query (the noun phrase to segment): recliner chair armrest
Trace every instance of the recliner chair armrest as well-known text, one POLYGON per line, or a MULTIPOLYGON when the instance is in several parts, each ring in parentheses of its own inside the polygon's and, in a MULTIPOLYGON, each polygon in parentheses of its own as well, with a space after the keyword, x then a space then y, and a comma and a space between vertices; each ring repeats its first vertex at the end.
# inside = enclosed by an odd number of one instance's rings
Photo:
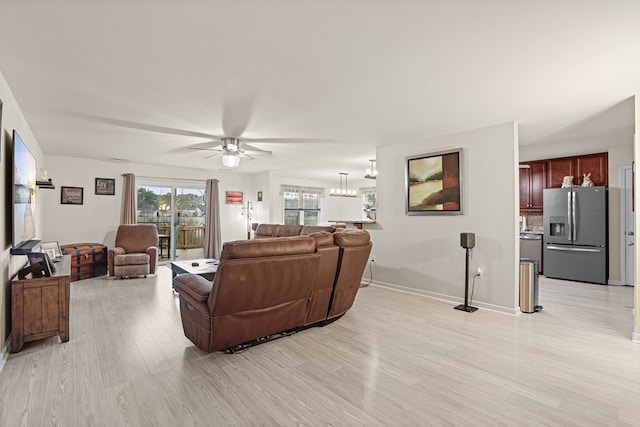
POLYGON ((207 301, 211 292, 213 283, 199 275, 195 274, 182 274, 174 277, 174 283, 176 292, 181 293, 196 301, 207 301))
POLYGON ((126 254, 126 252, 124 248, 120 247, 112 247, 114 248, 109 248, 107 254, 108 268, 109 276, 114 276, 114 260, 116 255, 122 255, 126 254))
POLYGON ((150 274, 154 274, 157 270, 159 248, 155 246, 151 246, 146 249, 146 253, 149 255, 150 261, 149 259, 150 265, 150 274))

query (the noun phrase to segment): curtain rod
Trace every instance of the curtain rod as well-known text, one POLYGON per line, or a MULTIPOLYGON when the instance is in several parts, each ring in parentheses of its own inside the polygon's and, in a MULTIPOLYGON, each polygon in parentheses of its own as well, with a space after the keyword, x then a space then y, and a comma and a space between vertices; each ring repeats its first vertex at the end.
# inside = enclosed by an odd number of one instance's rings
MULTIPOLYGON (((195 182, 206 183, 207 179, 206 178, 202 179, 194 179, 180 178, 164 177, 160 177, 146 176, 133 174, 137 177, 135 178, 150 179, 155 180, 176 181, 184 181, 195 182)), ((122 175, 123 177, 129 174, 123 173, 122 175)))

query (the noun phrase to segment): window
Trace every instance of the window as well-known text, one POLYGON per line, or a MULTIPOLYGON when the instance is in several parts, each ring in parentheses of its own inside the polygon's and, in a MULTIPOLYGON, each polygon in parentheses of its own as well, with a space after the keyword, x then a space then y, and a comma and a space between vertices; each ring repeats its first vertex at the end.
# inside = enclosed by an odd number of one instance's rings
POLYGON ((281 185, 281 193, 284 198, 284 204, 283 223, 294 225, 318 225, 321 218, 321 209, 320 198, 324 196, 324 188, 302 187, 286 185, 281 185))
POLYGON ((376 220, 377 198, 376 187, 369 187, 367 188, 361 188, 360 190, 362 194, 362 203, 364 214, 364 219, 372 220, 376 220))

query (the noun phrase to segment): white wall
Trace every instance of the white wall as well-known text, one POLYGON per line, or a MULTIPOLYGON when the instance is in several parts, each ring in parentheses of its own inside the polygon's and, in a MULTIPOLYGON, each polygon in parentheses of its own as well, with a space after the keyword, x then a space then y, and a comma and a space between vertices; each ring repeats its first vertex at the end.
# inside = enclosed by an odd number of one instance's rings
POLYGON ((247 196, 251 188, 251 176, 217 171, 137 164, 112 163, 105 161, 58 156, 45 156, 46 166, 56 188, 52 190, 40 190, 40 207, 44 206, 43 233, 41 237, 44 241, 55 240, 62 244, 86 242, 104 243, 108 246, 113 246, 114 233, 121 220, 123 200, 123 173, 135 173, 138 181, 150 179, 163 181, 182 180, 187 184, 192 180, 204 182, 211 177, 219 179, 222 240, 226 241, 246 238, 246 223, 240 205, 225 205, 225 191, 230 190, 244 191, 247 196), (60 203, 60 191, 61 186, 84 187, 84 200, 82 205, 64 205, 60 203), (116 179, 116 196, 94 195, 95 177, 116 179))
MULTIPOLYGON (((325 189, 325 198, 321 200, 322 212, 321 224, 329 224, 329 220, 346 220, 363 219, 362 197, 359 193, 356 198, 333 197, 329 196, 330 189, 339 187, 339 176, 337 172, 335 181, 331 182, 293 178, 281 175, 276 172, 271 172, 269 180, 270 208, 270 223, 283 223, 283 198, 279 194, 281 184, 315 187, 320 187, 325 189)), ((375 182, 363 179, 359 180, 349 181, 349 190, 357 190, 361 187, 368 187, 375 186, 375 182)))
MULTIPOLYGON (((2 187, 0 194, 0 204, 5 207, 0 212, 0 240, 2 256, 0 258, 0 327, 0 368, 2 368, 6 355, 6 341, 10 332, 10 306, 11 302, 10 285, 10 280, 18 270, 26 264, 26 256, 11 256, 10 251, 12 238, 11 233, 12 210, 11 193, 12 168, 11 151, 13 146, 12 137, 12 132, 15 128, 36 159, 38 168, 43 166, 43 155, 39 145, 8 85, 4 77, 0 71, 0 98, 3 102, 2 117, 2 125, 0 131, 0 168, 2 187)), ((43 204, 40 197, 41 192, 39 190, 36 194, 36 225, 37 233, 36 238, 41 238, 43 227, 42 223, 43 209, 43 204)))
POLYGON ((516 197, 518 177, 517 163, 518 155, 517 128, 514 122, 409 144, 379 147, 377 151, 377 164, 379 172, 377 182, 378 208, 378 225, 369 229, 374 244, 372 252, 377 258, 373 270, 374 282, 454 301, 462 301, 464 294, 465 250, 459 246, 461 232, 474 232, 476 236, 476 248, 472 250, 471 270, 480 265, 484 271, 485 278, 476 282, 473 304, 511 313, 517 313, 518 291, 518 269, 517 228, 518 202, 516 197), (462 167, 463 203, 463 215, 449 216, 405 216, 405 157, 463 147, 462 167))

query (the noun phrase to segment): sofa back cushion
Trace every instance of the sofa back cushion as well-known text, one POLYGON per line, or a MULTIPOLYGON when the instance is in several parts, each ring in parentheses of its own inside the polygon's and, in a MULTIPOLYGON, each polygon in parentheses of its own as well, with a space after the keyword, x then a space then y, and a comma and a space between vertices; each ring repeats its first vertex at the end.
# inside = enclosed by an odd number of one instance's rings
POLYGON ((296 236, 285 239, 271 238, 266 238, 257 240, 241 240, 224 243, 221 255, 220 261, 233 259, 254 258, 280 256, 292 255, 315 252, 316 243, 314 239, 306 236, 296 236))
POLYGON ((249 240, 226 243, 223 248, 222 257, 215 276, 207 304, 212 316, 212 330, 216 331, 212 336, 212 348, 224 348, 278 332, 298 327, 304 323, 318 270, 320 255, 316 253, 314 238, 297 236, 289 238, 249 240))
POLYGON ((344 313, 352 306, 361 282, 363 273, 368 261, 372 246, 369 233, 365 230, 349 230, 334 234, 334 241, 340 248, 337 277, 335 282, 334 291, 329 312, 328 318, 336 317, 344 313))
POLYGON ((334 244, 334 240, 333 233, 326 231, 313 233, 309 236, 316 241, 316 250, 320 257, 319 266, 307 315, 305 325, 311 324, 326 320, 331 299, 338 264, 339 254, 339 247, 334 244))
POLYGON ((285 237, 296 236, 300 235, 300 231, 302 230, 302 225, 295 225, 281 224, 277 225, 275 237, 285 237))
POLYGON ((115 241, 115 246, 124 248, 127 253, 145 253, 149 247, 158 247, 158 234, 156 224, 133 224, 131 225, 120 225, 117 231, 115 241))
POLYGON ((254 234, 254 239, 268 238, 275 237, 275 232, 278 224, 259 224, 256 228, 254 234))
POLYGON ((335 231, 335 227, 331 226, 320 226, 304 225, 300 231, 300 235, 311 235, 312 233, 323 232, 327 232, 332 233, 335 231))

